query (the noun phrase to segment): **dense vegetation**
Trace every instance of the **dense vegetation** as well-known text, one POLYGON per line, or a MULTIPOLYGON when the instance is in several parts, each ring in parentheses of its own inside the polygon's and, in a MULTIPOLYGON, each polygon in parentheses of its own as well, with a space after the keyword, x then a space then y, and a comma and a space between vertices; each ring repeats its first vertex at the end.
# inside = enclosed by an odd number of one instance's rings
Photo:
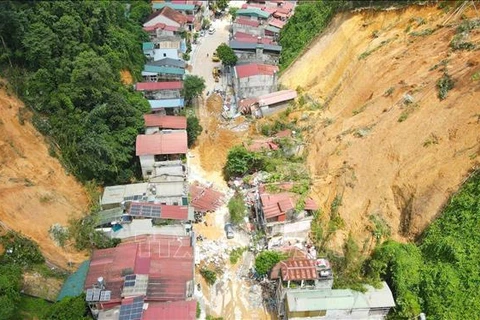
POLYGON ((0 244, 5 249, 3 254, 0 257, 0 319, 11 320, 33 318, 44 320, 74 320, 89 319, 86 315, 86 307, 84 296, 73 298, 66 298, 59 302, 52 304, 47 303, 41 299, 28 298, 21 295, 22 281, 22 273, 25 271, 33 271, 38 272, 43 275, 53 276, 52 271, 44 265, 45 260, 36 244, 31 240, 19 234, 13 232, 10 232, 0 237, 0 244))
POLYGON ((222 61, 223 65, 228 66, 234 66, 237 62, 238 59, 233 50, 227 44, 223 43, 217 47, 216 52, 218 58, 222 61))
POLYGON ((262 276, 267 275, 268 272, 279 262, 287 258, 287 256, 279 252, 275 251, 263 251, 255 257, 255 270, 258 274, 262 276))
POLYGON ((234 196, 230 199, 228 203, 228 207, 230 215, 230 221, 235 224, 238 224, 242 222, 247 213, 245 203, 242 194, 238 192, 236 192, 234 196))
POLYGON ((34 112, 33 122, 42 133, 53 138, 50 152, 55 155, 57 148, 61 148, 61 159, 68 169, 83 181, 95 179, 101 183, 120 183, 129 181, 135 174, 134 142, 137 134, 143 129, 142 114, 149 110, 147 101, 121 82, 120 71, 125 70, 138 77, 145 59, 139 45, 147 37, 138 22, 148 14, 148 4, 143 2, 133 2, 128 13, 125 3, 114 1, 76 1, 24 2, 2 1, 0 5, 0 33, 3 50, 0 59, 0 65, 8 68, 5 74, 26 103, 34 112))
POLYGON ((480 308, 480 293, 478 289, 480 282, 480 269, 478 265, 480 258, 480 172, 476 172, 454 197, 450 201, 444 210, 442 216, 427 229, 419 245, 397 243, 392 241, 385 242, 376 249, 368 266, 370 275, 377 279, 383 278, 388 282, 394 293, 397 305, 394 316, 401 319, 411 318, 422 312, 426 313, 428 319, 477 319, 480 308))

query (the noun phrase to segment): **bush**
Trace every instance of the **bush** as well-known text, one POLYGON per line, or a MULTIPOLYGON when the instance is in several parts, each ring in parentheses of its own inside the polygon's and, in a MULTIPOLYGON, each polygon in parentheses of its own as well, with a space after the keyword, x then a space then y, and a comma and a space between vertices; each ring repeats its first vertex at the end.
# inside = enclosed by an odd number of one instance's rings
POLYGON ((454 82, 450 75, 449 74, 445 72, 443 75, 437 82, 438 96, 440 100, 442 100, 446 99, 448 92, 449 91, 454 88, 454 82))
POLYGON ((242 176, 248 173, 252 173, 262 168, 263 164, 262 158, 258 155, 252 152, 247 151, 244 146, 235 146, 229 150, 227 157, 227 161, 225 165, 224 170, 225 178, 229 179, 236 176, 242 176))
POLYGON ((242 248, 238 248, 231 251, 230 254, 229 259, 231 264, 236 264, 240 258, 241 258, 243 253, 246 249, 245 247, 240 247, 242 248))
POLYGON ((287 258, 287 256, 286 255, 276 251, 264 251, 255 257, 255 269, 258 274, 262 276, 266 275, 277 263, 287 258))
POLYGON ((245 203, 243 197, 240 193, 237 192, 230 200, 228 204, 228 207, 230 215, 230 219, 232 223, 237 224, 241 223, 246 215, 246 208, 245 203))
POLYGON ((201 133, 203 129, 199 122, 199 119, 194 115, 190 115, 188 116, 187 117, 187 136, 188 146, 189 148, 194 145, 195 142, 197 138, 201 133))
POLYGON ((19 266, 12 264, 2 264, 0 267, 0 319, 11 319, 11 317, 17 314, 16 312, 21 298, 20 293, 22 282, 22 272, 19 266))
POLYGON ((5 252, 1 259, 3 263, 10 263, 15 264, 21 267, 27 267, 31 266, 35 264, 43 263, 45 260, 39 249, 38 245, 35 242, 12 231, 9 231, 8 233, 0 238, 0 241, 4 248, 5 252))
POLYGON ((217 276, 215 272, 206 268, 202 268, 200 271, 200 273, 207 283, 207 284, 212 285, 216 282, 217 278, 217 276))
POLYGON ((96 215, 90 215, 83 218, 75 219, 71 219, 69 222, 69 235, 75 242, 75 249, 80 250, 103 249, 117 246, 121 241, 120 239, 114 239, 110 238, 103 232, 95 230, 96 225, 95 223, 96 215))

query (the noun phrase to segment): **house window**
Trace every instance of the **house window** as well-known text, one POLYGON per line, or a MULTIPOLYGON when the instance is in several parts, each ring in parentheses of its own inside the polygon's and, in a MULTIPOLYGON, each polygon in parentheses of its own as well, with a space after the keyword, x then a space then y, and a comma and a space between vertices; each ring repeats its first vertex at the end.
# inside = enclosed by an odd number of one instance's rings
POLYGON ((166 57, 167 56, 166 53, 163 53, 163 57, 166 57))
POLYGON ((178 202, 173 202, 173 205, 177 206, 178 204, 178 202))
POLYGON ((146 175, 150 176, 151 174, 152 176, 152 170, 147 170, 146 173, 146 175))

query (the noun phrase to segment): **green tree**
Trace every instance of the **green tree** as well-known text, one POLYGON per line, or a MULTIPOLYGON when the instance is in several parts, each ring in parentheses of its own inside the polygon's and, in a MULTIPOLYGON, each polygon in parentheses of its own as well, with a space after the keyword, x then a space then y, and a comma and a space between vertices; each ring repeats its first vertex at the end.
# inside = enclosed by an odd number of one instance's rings
POLYGON ((238 192, 229 200, 228 207, 230 215, 230 220, 235 224, 241 223, 246 215, 246 208, 244 200, 242 195, 238 192))
POLYGON ((255 261, 255 269, 258 274, 263 276, 267 274, 277 263, 287 258, 285 255, 276 251, 264 251, 262 252, 256 256, 255 261))
POLYGON ((202 268, 200 271, 200 273, 207 283, 207 284, 212 285, 216 282, 217 276, 215 272, 206 268, 202 268))
POLYGON ((58 44, 59 40, 57 36, 48 26, 43 23, 35 23, 30 26, 29 30, 23 39, 22 42, 25 47, 25 57, 27 62, 33 66, 36 67, 52 64, 51 58, 55 55, 58 48, 58 44))
POLYGON ((231 16, 232 21, 236 19, 237 15, 238 8, 234 7, 230 7, 232 8, 229 8, 229 13, 231 16))
POLYGON ((66 297, 60 301, 52 305, 42 320, 84 320, 91 319, 87 315, 87 306, 85 301, 85 297, 83 294, 77 297, 66 297))
POLYGON ((217 47, 216 52, 219 58, 225 66, 234 66, 237 62, 238 59, 233 50, 227 44, 223 43, 217 47))
POLYGON ((205 80, 201 77, 194 75, 187 75, 184 80, 183 85, 183 95, 185 99, 189 102, 191 102, 193 98, 194 98, 202 94, 206 87, 205 82, 205 80))
POLYGON ((9 319, 16 314, 16 310, 21 297, 20 294, 22 274, 20 267, 12 264, 2 264, 0 267, 0 319, 9 319))
POLYGON ((195 142, 197 138, 201 133, 203 129, 199 122, 199 119, 194 115, 189 115, 187 118, 187 134, 188 146, 189 148, 194 145, 195 142))
POLYGON ((227 157, 227 161, 224 168, 224 174, 226 179, 236 176, 241 176, 248 173, 262 168, 263 162, 262 158, 256 154, 248 151, 242 146, 235 146, 229 150, 227 157))
POLYGON ((221 11, 225 10, 228 6, 228 2, 230 1, 226 0, 216 0, 214 3, 215 7, 219 10, 221 11))
POLYGON ((1 258, 1 262, 4 263, 15 264, 21 267, 28 267, 32 265, 42 263, 44 262, 44 258, 39 249, 38 245, 34 241, 12 231, 9 231, 8 233, 0 238, 0 242, 5 250, 5 254, 1 258))

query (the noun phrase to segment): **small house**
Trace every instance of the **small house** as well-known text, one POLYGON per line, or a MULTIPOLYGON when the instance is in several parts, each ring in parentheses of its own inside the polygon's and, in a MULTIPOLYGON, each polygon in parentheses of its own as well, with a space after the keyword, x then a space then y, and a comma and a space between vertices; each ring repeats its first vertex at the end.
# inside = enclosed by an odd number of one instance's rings
POLYGON ((187 135, 186 131, 174 131, 170 132, 160 132, 156 134, 138 135, 136 141, 136 155, 139 157, 143 176, 145 178, 152 176, 155 167, 158 166, 166 165, 170 163, 181 161, 185 156, 188 150, 187 145, 187 135))
POLYGON ((294 101, 297 96, 297 92, 294 90, 283 90, 279 91, 268 93, 258 96, 256 106, 259 110, 261 115, 264 116, 270 115, 276 112, 281 111, 288 107, 289 104, 294 101))
POLYGON ((232 30, 234 35, 238 32, 242 32, 253 35, 254 36, 264 36, 264 27, 260 25, 260 21, 248 19, 244 17, 238 17, 233 21, 232 26, 232 30))
POLYGON ((145 82, 172 81, 182 81, 185 73, 185 68, 179 68, 163 66, 159 66, 150 64, 146 64, 142 72, 142 75, 145 82))
POLYGON ((229 46, 234 52, 238 59, 238 63, 261 63, 278 64, 280 54, 282 47, 278 45, 274 44, 265 44, 261 41, 256 43, 248 42, 249 41, 229 40, 229 46))
POLYGON ((238 9, 236 13, 238 17, 245 17, 246 19, 255 20, 262 22, 266 21, 271 15, 270 13, 259 8, 253 7, 249 7, 251 8, 243 9, 238 9))
POLYGON ((277 90, 278 82, 278 72, 279 70, 277 66, 264 64, 250 63, 252 64, 239 65, 235 66, 233 76, 234 78, 233 83, 233 87, 237 97, 244 99, 266 94, 277 90))
POLYGON ((144 114, 145 130, 145 134, 155 134, 161 131, 184 130, 186 130, 187 124, 186 117, 180 116, 166 116, 155 114, 144 114))
MULTIPOLYGON (((187 19, 185 15, 173 9, 170 6, 164 5, 149 16, 143 26, 145 28, 156 26, 160 24, 168 25, 169 26, 178 28, 177 30, 184 29, 187 23, 187 19)), ((161 5, 162 3, 157 4, 161 5)), ((154 8, 155 10, 155 3, 154 8)))
POLYGON ((175 115, 179 113, 184 107, 184 101, 183 97, 178 99, 168 99, 152 100, 148 100, 149 103, 151 108, 152 113, 158 114, 161 115, 175 115))
POLYGON ((183 83, 180 81, 164 81, 162 82, 142 82, 136 83, 135 87, 136 91, 143 92, 145 98, 154 100, 165 99, 177 99, 181 98, 181 92, 183 88, 183 83))

